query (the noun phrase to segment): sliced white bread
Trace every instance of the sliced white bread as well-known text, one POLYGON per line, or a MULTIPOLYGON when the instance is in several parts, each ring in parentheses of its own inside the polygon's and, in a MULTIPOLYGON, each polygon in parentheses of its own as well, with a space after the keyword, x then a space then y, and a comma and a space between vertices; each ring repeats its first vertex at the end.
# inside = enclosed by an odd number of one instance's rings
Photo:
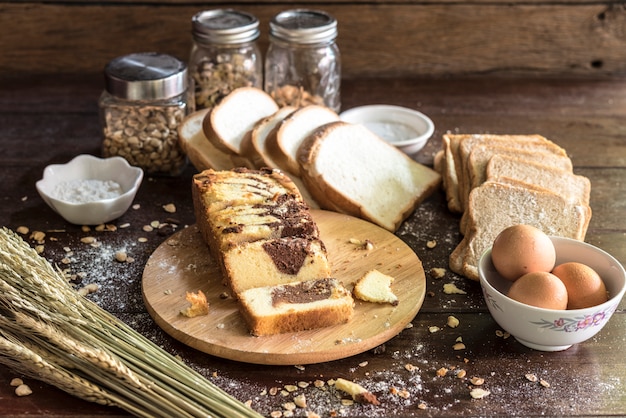
POLYGON ((459 165, 457 167, 457 175, 459 183, 459 196, 462 209, 466 209, 467 197, 472 188, 472 176, 477 172, 483 173, 482 178, 475 185, 481 184, 484 180, 484 173, 487 161, 495 153, 488 150, 500 147, 515 149, 524 154, 541 152, 556 154, 559 158, 569 160, 566 153, 562 148, 540 135, 482 135, 464 139, 459 143, 458 154, 459 165), (490 157, 470 161, 470 157, 472 153, 477 147, 481 147, 481 152, 487 152, 490 157), (477 162, 482 165, 476 165, 477 162))
POLYGON ((489 161, 486 168, 486 179, 510 178, 516 180, 534 184, 552 191, 569 200, 585 205, 589 205, 591 185, 590 180, 586 177, 574 174, 571 170, 562 169, 554 166, 496 153, 489 161))
POLYGON ((340 120, 338 114, 329 108, 318 105, 309 105, 299 108, 290 114, 280 123, 266 140, 266 149, 269 155, 280 168, 294 175, 300 175, 300 166, 297 160, 297 155, 298 149, 306 137, 308 136, 317 128, 328 123, 340 120))
POLYGON ((217 148, 225 152, 237 155, 241 155, 241 144, 247 132, 251 130, 258 121, 275 113, 279 107, 271 96, 259 88, 249 87, 242 87, 234 90, 222 99, 222 101, 211 109, 203 121, 203 129, 206 136, 217 148))
POLYGON ((436 190, 441 182, 441 176, 433 170, 416 162, 395 147, 389 144, 363 126, 339 121, 324 125, 317 129, 303 141, 298 151, 297 159, 302 169, 302 177, 306 186, 322 207, 356 216, 370 221, 390 231, 396 231, 400 225, 414 210, 417 205, 436 190))
POLYGON ((257 122, 250 132, 244 139, 241 149, 241 153, 248 158, 259 168, 266 167, 275 168, 279 168, 278 164, 271 158, 267 150, 266 143, 267 138, 286 117, 298 108, 290 106, 281 107, 281 108, 271 115, 257 122))
POLYGON ((222 170, 230 169, 234 167, 234 163, 232 159, 232 154, 228 154, 217 148, 206 138, 202 128, 203 120, 210 109, 203 109, 192 113, 185 118, 178 128, 179 140, 181 147, 188 157, 190 161, 198 171, 203 171, 207 169, 222 170))
POLYGON ((463 192, 465 173, 464 163, 472 147, 478 143, 487 144, 491 146, 500 146, 517 148, 532 147, 536 144, 543 144, 542 147, 553 149, 553 152, 565 154, 563 150, 555 144, 540 135, 502 135, 480 134, 445 134, 442 139, 442 144, 443 158, 446 162, 440 166, 444 169, 444 183, 449 210, 459 213, 463 212, 464 208, 463 199, 467 196, 467 192, 463 192))
POLYGON ((532 225, 551 235, 583 240, 591 217, 591 209, 587 206, 572 202, 553 192, 537 187, 529 187, 492 181, 487 181, 470 192, 468 211, 468 229, 463 239, 451 255, 449 265, 451 270, 472 280, 478 280, 477 266, 480 257, 492 244, 498 234, 507 227, 518 224, 532 225))

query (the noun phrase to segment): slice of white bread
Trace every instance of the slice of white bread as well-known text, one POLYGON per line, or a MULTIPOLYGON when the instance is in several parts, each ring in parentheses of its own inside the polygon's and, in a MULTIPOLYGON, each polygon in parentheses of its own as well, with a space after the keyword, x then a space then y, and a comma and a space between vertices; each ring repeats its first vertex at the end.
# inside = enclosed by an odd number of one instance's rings
POLYGON ((241 149, 241 154, 252 160, 257 168, 269 167, 270 168, 280 168, 278 164, 271 158, 266 146, 267 139, 274 131, 277 126, 289 115, 298 108, 290 106, 286 106, 280 108, 277 112, 257 122, 253 128, 243 141, 241 149))
POLYGON ((234 90, 209 111, 203 122, 203 129, 206 136, 217 148, 225 152, 237 155, 241 155, 241 144, 245 136, 254 126, 258 121, 275 113, 279 108, 273 98, 262 90, 254 87, 242 87, 234 90))
POLYGON ((203 120, 210 109, 202 109, 188 115, 178 127, 179 141, 182 149, 186 154, 191 162, 198 171, 203 171, 207 169, 224 170, 231 169, 234 165, 232 154, 226 153, 214 146, 206 137, 202 128, 203 120))
POLYGON ((297 157, 302 169, 302 177, 306 186, 322 207, 363 218, 391 231, 396 231, 400 225, 413 211, 418 204, 437 190, 441 182, 441 176, 430 168, 418 163, 399 150, 382 139, 363 126, 340 121, 323 125, 304 140, 299 149, 297 157))
POLYGON ((335 325, 348 322, 354 311, 354 301, 350 293, 336 279, 328 278, 321 278, 317 280, 249 289, 241 293, 239 302, 241 314, 245 318, 251 333, 256 336, 272 335, 335 325))
POLYGON ((465 163, 471 149, 477 144, 487 144, 491 146, 496 146, 520 149, 527 148, 534 149, 538 146, 556 153, 565 154, 564 150, 540 135, 502 135, 480 134, 444 134, 442 140, 442 147, 444 163, 440 165, 443 170, 444 184, 449 210, 453 212, 461 213, 464 209, 464 200, 469 192, 464 189, 467 179, 465 174, 467 171, 465 163))
POLYGON ((487 165, 485 180, 491 179, 495 180, 499 178, 509 178, 528 183, 534 184, 554 192, 567 199, 585 205, 589 205, 590 199, 591 184, 589 179, 583 176, 574 174, 571 169, 564 169, 543 163, 538 163, 525 158, 523 159, 502 154, 496 154, 491 157, 487 165))
POLYGON ((319 105, 309 105, 304 107, 299 108, 286 117, 275 129, 266 141, 266 149, 269 155, 278 166, 280 168, 294 175, 301 175, 300 170, 300 166, 297 160, 297 152, 304 139, 312 133, 317 128, 328 123, 340 120, 338 114, 329 108, 319 105))
POLYGON ((521 185, 506 184, 489 180, 473 190, 469 195, 468 216, 468 229, 463 239, 451 255, 449 265, 451 270, 472 280, 478 280, 477 268, 479 259, 486 250, 491 247, 497 235, 506 228, 518 224, 525 224, 535 226, 549 235, 565 237, 583 240, 591 217, 591 209, 587 206, 575 203, 553 192, 537 187, 528 187, 521 185))
POLYGON ((391 286, 394 281, 393 277, 385 274, 375 269, 373 269, 364 274, 355 284, 353 291, 353 296, 360 300, 378 303, 388 303, 394 305, 398 305, 399 299, 392 291, 391 286))

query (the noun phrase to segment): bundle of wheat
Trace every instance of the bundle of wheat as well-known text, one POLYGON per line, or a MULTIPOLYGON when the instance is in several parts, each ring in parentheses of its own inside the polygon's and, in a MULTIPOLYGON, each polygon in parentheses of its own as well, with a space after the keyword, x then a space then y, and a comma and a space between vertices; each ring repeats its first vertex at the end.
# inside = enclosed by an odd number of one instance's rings
POLYGON ((206 417, 210 416, 239 417, 260 417, 256 412, 228 394, 179 360, 169 354, 91 301, 81 296, 68 284, 63 275, 11 230, 3 227, 0 231, 0 362, 21 373, 46 382, 80 398, 101 404, 119 407, 137 416, 156 417, 206 417))

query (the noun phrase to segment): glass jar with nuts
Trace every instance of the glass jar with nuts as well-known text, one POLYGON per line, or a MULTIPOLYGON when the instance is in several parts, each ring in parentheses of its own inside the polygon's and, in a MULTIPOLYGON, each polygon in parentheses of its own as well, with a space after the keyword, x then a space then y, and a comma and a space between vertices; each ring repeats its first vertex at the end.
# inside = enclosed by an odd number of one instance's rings
POLYGON ((192 17, 192 30, 193 42, 189 63, 191 83, 193 87, 194 106, 196 110, 212 107, 234 89, 245 86, 262 88, 263 71, 262 56, 256 41, 259 36, 259 20, 254 16, 243 12, 230 9, 219 9, 200 12, 192 17))
POLYGON ((340 52, 335 41, 337 36, 337 22, 335 18, 322 11, 297 9, 281 12, 270 21, 270 42, 265 60, 265 74, 264 89, 281 105, 302 106, 310 104, 324 105, 338 112, 341 106, 340 95, 341 69, 340 52))
POLYGON ((108 63, 105 69, 105 89, 99 99, 100 116, 103 134, 102 153, 104 157, 119 156, 124 158, 132 165, 142 168, 147 174, 176 176, 180 174, 187 164, 187 158, 179 144, 178 127, 189 112, 188 99, 189 101, 187 67, 185 63, 169 55, 154 53, 136 53, 116 58, 108 63))

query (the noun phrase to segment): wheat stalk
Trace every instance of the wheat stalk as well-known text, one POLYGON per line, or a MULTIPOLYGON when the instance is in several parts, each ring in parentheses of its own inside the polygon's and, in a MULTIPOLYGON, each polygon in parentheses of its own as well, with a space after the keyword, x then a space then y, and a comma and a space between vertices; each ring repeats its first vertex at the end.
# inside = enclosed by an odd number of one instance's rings
POLYGON ((81 296, 68 284, 63 275, 11 230, 3 227, 0 231, 0 362, 28 375, 50 383, 73 395, 101 404, 118 406, 137 416, 215 417, 259 417, 260 415, 206 379, 201 375, 89 300, 81 296))

